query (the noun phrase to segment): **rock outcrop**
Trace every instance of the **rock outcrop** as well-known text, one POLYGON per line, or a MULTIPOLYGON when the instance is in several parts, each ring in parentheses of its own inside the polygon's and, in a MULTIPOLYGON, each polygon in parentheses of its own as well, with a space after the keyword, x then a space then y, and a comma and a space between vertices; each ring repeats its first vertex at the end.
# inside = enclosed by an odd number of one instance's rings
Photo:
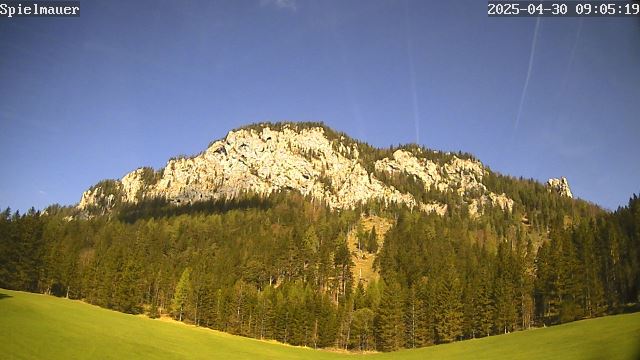
POLYGON ((572 192, 571 191, 567 180, 564 176, 559 179, 557 178, 552 178, 547 181, 547 188, 551 191, 553 191, 562 196, 573 198, 572 192))
MULTIPOLYGON (((486 170, 479 161, 458 158, 454 156, 451 160, 442 166, 433 161, 419 158, 405 150, 398 150, 393 153, 393 159, 386 158, 376 162, 375 166, 376 170, 390 173, 403 172, 414 176, 421 180, 426 190, 435 190, 441 192, 453 192, 468 201, 470 215, 475 216, 481 213, 480 206, 489 204, 493 206, 497 206, 504 210, 512 211, 513 200, 508 198, 503 194, 499 195, 488 191, 482 180, 486 170)), ((447 211, 446 204, 430 203, 420 205, 421 209, 425 211, 434 211, 442 216, 447 211)))
POLYGON ((179 205, 214 199, 231 199, 245 192, 266 195, 279 191, 293 190, 311 198, 325 203, 332 209, 349 209, 370 201, 378 201, 388 205, 393 203, 443 215, 447 210, 447 205, 436 200, 424 202, 408 192, 404 192, 376 177, 376 173, 403 173, 420 180, 426 191, 432 190, 444 193, 453 193, 465 199, 472 215, 481 212, 481 207, 489 204, 510 211, 514 202, 505 195, 490 193, 482 182, 486 170, 479 161, 450 156, 446 162, 439 163, 421 157, 419 151, 396 150, 391 156, 374 162, 370 173, 360 155, 359 143, 341 136, 336 138, 335 133, 330 137, 324 127, 300 127, 293 125, 281 124, 277 126, 266 125, 230 131, 224 139, 214 142, 203 152, 196 156, 171 159, 159 173, 147 168, 140 168, 126 175, 120 180, 101 182, 84 193, 78 206, 79 210, 100 209, 105 213, 118 204, 125 203, 134 204, 144 199, 163 198, 179 205))

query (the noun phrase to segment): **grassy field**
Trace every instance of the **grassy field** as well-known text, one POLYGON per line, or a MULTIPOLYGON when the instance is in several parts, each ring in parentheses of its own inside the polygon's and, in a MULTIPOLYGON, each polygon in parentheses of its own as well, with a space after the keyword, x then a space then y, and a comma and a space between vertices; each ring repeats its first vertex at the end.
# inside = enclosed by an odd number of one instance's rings
POLYGON ((354 359, 366 358, 371 360, 384 359, 571 359, 640 359, 640 313, 615 316, 577 322, 570 324, 414 350, 406 350, 393 353, 365 355, 343 354, 289 346, 234 336, 202 328, 114 312, 79 302, 47 296, 0 289, 0 359, 112 359, 134 358, 157 359, 354 359))

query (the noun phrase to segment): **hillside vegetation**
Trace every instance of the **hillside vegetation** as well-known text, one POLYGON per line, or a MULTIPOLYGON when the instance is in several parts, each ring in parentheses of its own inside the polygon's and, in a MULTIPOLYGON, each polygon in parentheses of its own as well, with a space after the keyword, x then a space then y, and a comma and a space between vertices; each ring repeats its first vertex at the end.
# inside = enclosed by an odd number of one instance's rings
POLYGON ((640 314, 620 315, 582 321, 550 328, 534 330, 413 350, 365 355, 345 354, 284 345, 236 336, 212 330, 115 312, 76 301, 35 294, 0 289, 0 352, 5 359, 96 359, 144 358, 149 359, 202 359, 206 358, 247 359, 435 359, 443 360, 471 358, 483 359, 636 359, 640 352, 640 314))
POLYGON ((359 271, 354 273, 354 254, 347 245, 347 234, 361 218, 361 211, 332 212, 293 193, 252 201, 209 205, 193 212, 155 216, 141 207, 138 219, 123 220, 103 218, 68 221, 52 207, 45 216, 34 211, 24 215, 5 213, 0 218, 0 287, 66 296, 123 312, 154 317, 162 315, 228 333, 311 347, 390 351, 488 336, 626 311, 627 304, 638 303, 638 254, 640 201, 635 197, 626 208, 594 218, 571 217, 555 208, 555 221, 548 222, 549 234, 542 234, 502 212, 491 212, 476 220, 454 214, 443 217, 400 209, 377 210, 378 216, 397 219, 376 252, 374 264, 381 278, 358 285, 359 271))
MULTIPOLYGON (((635 195, 627 206, 610 213, 584 201, 569 198, 535 181, 512 178, 482 169, 471 163, 445 164, 443 173, 436 164, 429 165, 446 188, 426 187, 399 162, 389 160, 384 167, 398 168, 387 185, 400 188, 427 203, 433 200, 447 206, 443 213, 418 211, 401 203, 386 203, 374 200, 339 209, 287 186, 271 193, 243 193, 231 198, 175 203, 161 197, 133 203, 114 203, 113 197, 101 198, 114 206, 108 213, 91 217, 73 216, 75 210, 52 205, 42 213, 32 210, 23 215, 8 208, 0 214, 0 287, 68 297, 124 313, 171 317, 179 321, 247 337, 275 340, 289 345, 362 351, 392 351, 485 337, 636 310, 640 301, 640 199, 635 195), (493 194, 504 194, 514 201, 512 209, 486 203, 472 212, 470 200, 493 194), (481 193, 460 195, 458 180, 473 185, 481 193)), ((245 132, 242 143, 231 135, 229 149, 246 155, 265 166, 278 166, 257 161, 270 154, 256 155, 251 146, 259 147, 263 140, 245 132)), ((340 184, 370 184, 367 173, 360 171, 340 184)), ((413 148, 414 153, 440 163, 444 154, 413 148)), ((202 159, 201 172, 194 173, 185 162, 184 174, 217 173, 206 166, 213 165, 202 159)), ((210 155, 239 166, 236 158, 221 150, 210 155)), ((374 148, 361 146, 359 157, 376 159, 374 148)), ((281 151, 298 147, 296 134, 291 133, 281 151)), ((312 138, 326 145, 325 136, 318 132, 312 138)), ((152 172, 142 170, 140 177, 153 178, 152 172)), ((330 138, 341 139, 342 135, 329 133, 330 138)), ((361 166, 370 167, 374 160, 368 160, 361 166)), ((249 170, 235 173, 253 176, 249 170)), ((354 166, 351 160, 335 157, 354 166)))

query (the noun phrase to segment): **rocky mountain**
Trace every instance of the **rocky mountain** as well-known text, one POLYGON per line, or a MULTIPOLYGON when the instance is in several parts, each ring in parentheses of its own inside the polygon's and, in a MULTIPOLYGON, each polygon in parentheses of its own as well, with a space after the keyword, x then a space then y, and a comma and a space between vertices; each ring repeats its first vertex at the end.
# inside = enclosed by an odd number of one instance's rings
MULTIPOLYGON (((199 201, 235 198, 244 193, 266 195, 276 192, 294 190, 312 199, 326 203, 330 209, 352 209, 360 204, 375 201, 385 204, 398 204, 428 212, 445 214, 449 205, 442 201, 443 196, 460 199, 459 203, 467 206, 472 217, 481 214, 485 206, 498 207, 505 211, 511 211, 514 201, 503 193, 490 192, 483 181, 488 171, 481 162, 468 155, 445 153, 425 149, 413 145, 392 149, 377 149, 335 131, 319 123, 262 123, 230 131, 225 138, 214 142, 204 151, 196 156, 173 158, 159 172, 149 168, 140 168, 125 175, 122 179, 102 181, 85 192, 76 208, 87 214, 105 214, 120 204, 135 204, 144 200, 161 198, 177 205, 192 204, 199 201)), ((559 183, 550 180, 549 186, 571 197, 566 178, 559 183)))
POLYGON ((255 338, 270 339, 307 347, 387 351, 402 347, 416 347, 540 327, 637 308, 639 279, 638 240, 640 201, 634 194, 628 206, 611 213, 585 201, 572 198, 567 179, 552 179, 547 183, 499 174, 468 154, 439 152, 413 145, 378 149, 317 123, 255 124, 231 131, 198 155, 170 159, 164 169, 140 168, 117 180, 103 180, 84 193, 76 208, 52 206, 44 213, 11 214, 7 209, 0 218, 0 287, 27 290, 68 297, 123 312, 171 317, 188 323, 255 338))
POLYGON ((573 198, 573 196, 566 178, 563 177, 559 179, 557 178, 552 178, 547 181, 547 186, 550 191, 553 191, 562 196, 568 197, 569 198, 573 198))

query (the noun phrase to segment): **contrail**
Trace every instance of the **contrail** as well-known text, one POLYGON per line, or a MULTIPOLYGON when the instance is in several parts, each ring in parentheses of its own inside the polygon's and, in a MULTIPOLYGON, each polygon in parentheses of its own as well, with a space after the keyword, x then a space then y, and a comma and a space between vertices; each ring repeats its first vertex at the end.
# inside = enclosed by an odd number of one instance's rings
POLYGON ((419 133, 419 129, 420 111, 418 101, 417 90, 415 77, 415 69, 413 57, 413 45, 410 37, 409 20, 408 2, 405 2, 405 24, 407 40, 407 54, 409 65, 410 87, 412 94, 412 100, 414 120, 414 125, 416 137, 416 144, 420 145, 419 133))
POLYGON ((520 100, 518 110, 514 127, 514 131, 517 130, 519 123, 523 106, 524 100, 525 99, 532 70, 533 61, 536 47, 537 40, 540 21, 540 17, 537 17, 534 32, 532 44, 530 54, 527 73, 520 100))
POLYGON ((578 28, 573 46, 570 55, 565 72, 561 86, 560 91, 563 92, 567 85, 569 76, 570 68, 572 67, 575 57, 576 50, 578 45, 581 34, 583 22, 582 17, 579 20, 578 28))

